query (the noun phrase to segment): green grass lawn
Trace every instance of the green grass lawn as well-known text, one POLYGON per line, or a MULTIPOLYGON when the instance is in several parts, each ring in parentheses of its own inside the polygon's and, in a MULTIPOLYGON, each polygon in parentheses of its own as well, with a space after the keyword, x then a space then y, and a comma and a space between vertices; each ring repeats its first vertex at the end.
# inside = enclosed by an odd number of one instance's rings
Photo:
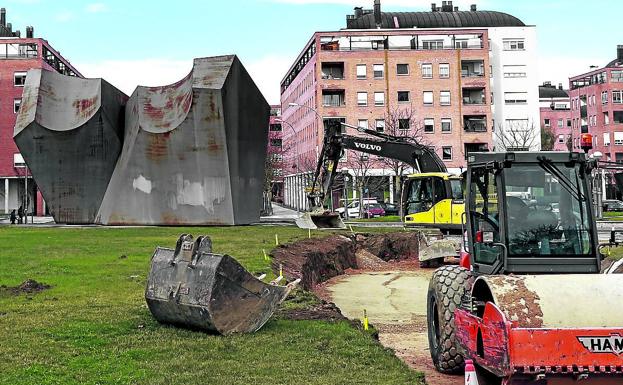
POLYGON ((282 243, 307 236, 307 231, 291 227, 248 227, 230 228, 139 228, 121 229, 103 228, 69 229, 0 227, 0 285, 15 286, 30 278, 54 287, 39 294, 14 296, 4 291, 0 296, 0 384, 297 384, 422 384, 421 376, 412 371, 365 333, 344 322, 271 320, 256 334, 221 337, 161 325, 154 321, 146 306, 143 296, 151 253, 157 245, 173 247, 179 233, 207 234, 212 237, 215 251, 232 255, 252 272, 269 272, 269 262, 263 259, 262 248, 268 253, 274 246, 275 232, 282 243))
POLYGON ((603 214, 603 218, 604 220, 623 221, 623 212, 605 212, 604 210, 603 214))

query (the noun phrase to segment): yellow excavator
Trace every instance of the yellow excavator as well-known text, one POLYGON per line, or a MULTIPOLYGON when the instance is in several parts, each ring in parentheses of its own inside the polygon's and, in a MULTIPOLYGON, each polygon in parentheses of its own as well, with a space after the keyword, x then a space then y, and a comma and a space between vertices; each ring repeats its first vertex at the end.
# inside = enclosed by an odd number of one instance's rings
POLYGON ((332 188, 339 160, 347 149, 401 161, 419 172, 408 176, 403 186, 401 201, 402 219, 406 226, 421 227, 430 227, 446 230, 460 230, 464 208, 462 178, 448 173, 445 165, 432 148, 421 144, 410 138, 394 136, 361 127, 352 126, 344 123, 330 121, 325 131, 324 141, 315 172, 310 192, 307 196, 310 210, 297 219, 297 225, 302 228, 343 228, 344 225, 338 213, 329 211, 324 203, 332 188), (368 136, 355 136, 342 133, 341 125, 355 129, 368 136))

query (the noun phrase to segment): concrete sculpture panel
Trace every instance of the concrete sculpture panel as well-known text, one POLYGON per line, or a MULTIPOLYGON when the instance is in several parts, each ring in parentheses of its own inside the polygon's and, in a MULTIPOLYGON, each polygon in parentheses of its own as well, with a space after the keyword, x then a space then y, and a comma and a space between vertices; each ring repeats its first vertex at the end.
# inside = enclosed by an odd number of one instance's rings
POLYGON ((36 69, 29 71, 23 93, 22 101, 14 132, 14 139, 34 177, 53 217, 58 223, 88 224, 94 222, 122 147, 125 107, 128 97, 102 79, 84 79, 66 76, 50 71, 36 69))
MULTIPOLYGON (((113 119, 105 114, 97 118, 102 124, 84 130, 92 135, 99 134, 106 145, 116 137, 118 141, 111 170, 107 177, 94 214, 94 198, 75 193, 80 189, 67 182, 73 177, 77 184, 90 183, 89 177, 60 168, 37 166, 43 171, 34 174, 46 201, 57 196, 59 210, 51 211, 58 223, 86 223, 83 219, 77 221, 76 216, 58 215, 67 202, 74 202, 77 208, 89 207, 87 217, 90 222, 111 225, 229 225, 250 224, 259 220, 267 143, 269 106, 259 90, 235 55, 195 59, 190 75, 174 84, 160 87, 138 87, 128 101, 118 129, 105 130, 100 128, 113 119), (47 171, 54 176, 45 177, 47 171)), ((107 97, 92 98, 96 87, 89 84, 102 81, 67 78, 61 75, 45 76, 59 79, 48 91, 36 86, 36 76, 29 73, 25 93, 30 94, 42 111, 70 110, 75 96, 70 96, 70 90, 79 89, 81 98, 94 101, 84 109, 105 112, 115 106, 107 97), (41 97, 47 93, 63 95, 59 98, 41 97)), ((47 129, 67 133, 67 143, 45 139, 45 147, 58 148, 55 152, 62 154, 69 145, 80 147, 79 130, 86 124, 68 113, 42 118, 37 110, 30 112, 28 108, 20 114, 15 131, 15 139, 29 166, 38 158, 41 147, 31 134, 21 135, 28 122, 34 121, 47 129)), ((63 163, 76 161, 73 156, 61 159, 63 163)))

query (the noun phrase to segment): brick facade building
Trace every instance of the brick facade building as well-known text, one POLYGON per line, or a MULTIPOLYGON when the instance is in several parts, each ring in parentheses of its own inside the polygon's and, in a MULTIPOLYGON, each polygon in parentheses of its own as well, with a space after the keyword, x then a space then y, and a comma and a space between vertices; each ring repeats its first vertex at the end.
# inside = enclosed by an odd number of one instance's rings
POLYGON ((41 68, 71 76, 80 76, 82 75, 45 40, 40 38, 34 38, 34 31, 32 27, 28 27, 26 31, 26 37, 22 37, 19 31, 13 31, 10 23, 6 23, 6 13, 3 7, 0 11, 0 212, 7 213, 21 206, 29 208, 29 212, 35 210, 37 215, 44 214, 45 206, 40 194, 28 173, 23 160, 13 140, 13 133, 16 116, 20 106, 24 81, 28 70, 34 68, 41 68), (28 199, 26 199, 26 185, 28 192, 28 199))
MULTIPOLYGON (((537 83, 532 84, 536 73, 532 58, 535 52, 534 27, 526 26, 518 19, 502 12, 463 11, 459 11, 448 1, 428 12, 387 13, 380 10, 380 1, 376 1, 374 10, 355 9, 355 15, 347 15, 347 28, 338 31, 316 32, 303 49, 280 84, 283 119, 295 128, 284 132, 284 147, 290 149, 296 147, 296 152, 288 150, 285 158, 295 157, 300 160, 287 162, 307 165, 285 176, 286 204, 297 207, 306 205, 304 187, 309 185, 309 177, 323 141, 323 128, 331 119, 355 126, 362 126, 400 136, 414 136, 421 142, 433 146, 450 171, 458 174, 465 166, 466 154, 471 151, 486 151, 494 148, 494 129, 497 122, 503 130, 508 122, 513 129, 517 122, 524 124, 520 129, 527 129, 530 121, 534 124, 538 138, 535 148, 540 146, 537 83), (494 50, 501 52, 495 60, 500 68, 494 68, 491 59, 494 50)), ((391 201, 395 173, 379 160, 371 159, 365 174, 384 178, 388 181, 391 201)), ((357 171, 362 159, 361 154, 348 151, 340 166, 343 175, 350 174, 347 180, 362 177, 357 171)), ((358 131, 348 128, 345 133, 356 135, 358 131)))
POLYGON ((543 129, 551 130, 554 136, 553 151, 569 151, 568 144, 572 139, 570 100, 568 90, 563 89, 562 83, 557 87, 552 85, 550 82, 546 82, 541 86, 539 86, 540 118, 540 124, 543 129))

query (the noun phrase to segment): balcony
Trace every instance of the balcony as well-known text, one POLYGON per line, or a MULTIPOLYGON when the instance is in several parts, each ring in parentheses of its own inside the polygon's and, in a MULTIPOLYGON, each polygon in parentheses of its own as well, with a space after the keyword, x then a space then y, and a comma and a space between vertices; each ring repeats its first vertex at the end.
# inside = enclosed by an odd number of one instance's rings
POLYGON ((480 77, 485 77, 484 62, 483 60, 478 61, 472 60, 474 61, 461 61, 461 75, 463 78, 480 77))
POLYGON ((483 49, 484 45, 483 34, 456 33, 458 34, 410 34, 386 36, 387 35, 378 35, 376 36, 351 34, 341 36, 337 35, 320 37, 320 43, 321 51, 343 51, 388 50, 454 50, 458 49, 465 50, 483 49))
POLYGON ((321 73, 322 79, 340 80, 344 79, 344 62, 338 62, 336 63, 322 63, 321 68, 321 73))
POLYGON ((485 88, 463 88, 462 91, 463 105, 485 105, 486 103, 485 88))
POLYGON ((467 157, 470 153, 477 152, 487 152, 489 151, 487 143, 465 143, 464 146, 464 152, 466 156, 467 157))
POLYGON ((323 90, 322 94, 323 102, 323 107, 340 107, 345 106, 345 90, 323 90))
POLYGON ((477 115, 475 116, 464 116, 463 123, 465 133, 473 133, 486 132, 487 128, 486 115, 477 115))

